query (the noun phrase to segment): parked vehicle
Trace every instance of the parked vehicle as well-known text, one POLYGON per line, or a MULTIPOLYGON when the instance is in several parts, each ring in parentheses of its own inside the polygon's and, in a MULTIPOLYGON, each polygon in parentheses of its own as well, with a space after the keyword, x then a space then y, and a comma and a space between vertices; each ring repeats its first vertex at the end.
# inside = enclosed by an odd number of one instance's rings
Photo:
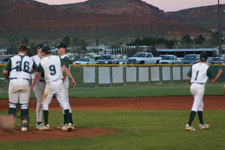
POLYGON ((225 64, 225 60, 224 57, 213 57, 209 62, 209 64, 225 64))
POLYGON ((200 61, 200 55, 198 54, 188 54, 186 55, 185 55, 181 61, 182 64, 192 64, 196 62, 200 61))
POLYGON ((152 53, 148 52, 139 52, 134 55, 134 56, 127 59, 127 64, 158 64, 161 59, 161 57, 154 57, 152 53))
POLYGON ((101 55, 99 59, 97 60, 97 64, 119 64, 119 61, 115 59, 115 56, 110 54, 103 54, 105 55, 101 55))
POLYGON ((126 60, 124 59, 119 59, 119 64, 126 64, 126 60))
POLYGON ((96 63, 94 59, 92 58, 80 58, 80 59, 72 63, 75 64, 95 64, 96 63))
POLYGON ((161 55, 159 56, 163 58, 158 62, 161 64, 181 64, 181 61, 179 60, 178 59, 175 55, 161 55))

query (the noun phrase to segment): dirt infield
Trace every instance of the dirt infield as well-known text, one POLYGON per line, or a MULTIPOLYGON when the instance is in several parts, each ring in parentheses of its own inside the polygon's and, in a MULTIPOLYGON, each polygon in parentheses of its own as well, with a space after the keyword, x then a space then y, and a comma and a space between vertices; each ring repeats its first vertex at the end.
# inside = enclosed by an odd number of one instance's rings
POLYGON ((47 131, 40 131, 36 130, 33 128, 31 128, 29 132, 23 132, 19 130, 17 130, 13 133, 5 132, 7 131, 0 130, 0 142, 4 142, 25 141, 46 140, 57 139, 77 138, 79 137, 98 136, 107 134, 111 134, 115 132, 114 130, 110 130, 94 128, 76 128, 70 132, 65 131, 57 130, 52 127, 51 130, 47 131))
MULTIPOLYGON (((171 109, 178 110, 190 109, 192 105, 193 98, 190 96, 182 96, 178 97, 162 97, 140 98, 76 98, 70 99, 70 103, 73 110, 167 110, 171 109)), ((56 139, 60 139, 82 137, 93 136, 97 136, 106 134, 110 134, 116 131, 110 130, 90 128, 77 128, 71 132, 65 132, 57 130, 53 128, 49 131, 38 131, 33 128, 28 132, 22 132, 18 130, 12 135, 12 133, 8 133, 4 131, 0 130, 0 142, 7 141, 31 141, 35 140, 56 139)), ((205 96, 204 101, 205 109, 225 109, 225 96, 205 96)), ((8 100, 0 100, 0 110, 5 112, 8 108, 8 100)), ((58 103, 54 98, 50 106, 50 110, 61 110, 58 103)), ((35 110, 36 100, 32 99, 30 102, 30 110, 35 110)))
MULTIPOLYGON (((176 97, 162 97, 140 98, 70 98, 70 103, 73 110, 162 110, 175 109, 179 110, 190 109, 193 101, 193 98, 190 96, 178 96, 176 97)), ((225 96, 205 96, 204 99, 204 108, 207 109, 225 109, 225 96)), ((50 110, 61 110, 58 103, 56 99, 53 99, 53 100, 50 106, 50 110)), ((8 101, 6 100, 0 100, 0 110, 4 110, 4 111, 8 110, 8 101)), ((29 104, 30 110, 35 110, 36 105, 36 101, 35 99, 31 99, 29 104)))

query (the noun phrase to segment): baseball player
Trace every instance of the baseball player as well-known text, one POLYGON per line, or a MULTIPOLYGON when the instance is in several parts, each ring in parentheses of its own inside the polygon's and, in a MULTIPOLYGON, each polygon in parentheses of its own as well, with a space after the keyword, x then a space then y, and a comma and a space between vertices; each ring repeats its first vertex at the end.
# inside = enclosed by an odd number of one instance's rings
POLYGON ((201 53, 200 56, 200 62, 197 63, 192 65, 191 69, 187 75, 189 77, 187 78, 190 85, 190 91, 194 98, 194 100, 191 111, 189 120, 185 127, 185 130, 190 131, 195 131, 195 129, 192 125, 192 123, 195 117, 196 113, 198 114, 199 120, 200 121, 199 128, 202 130, 209 128, 209 125, 204 123, 203 120, 203 99, 205 91, 205 86, 208 79, 208 78, 212 81, 210 82, 215 82, 221 75, 223 73, 222 69, 219 70, 216 76, 215 75, 215 74, 211 67, 208 67, 210 66, 206 64, 207 58, 207 54, 205 53, 201 53))
POLYGON ((32 85, 31 87, 31 91, 32 89, 39 79, 41 75, 41 73, 45 73, 44 74, 46 85, 44 92, 42 106, 43 104, 43 112, 45 124, 38 130, 49 130, 50 128, 48 121, 49 109, 49 105, 51 102, 53 95, 56 95, 58 101, 64 112, 67 124, 67 131, 71 131, 72 129, 72 122, 70 118, 69 109, 69 107, 66 101, 64 89, 63 76, 61 69, 62 67, 64 71, 70 78, 73 86, 76 87, 76 83, 73 77, 70 72, 67 68, 62 60, 59 56, 51 55, 50 47, 46 46, 42 48, 42 50, 44 58, 41 61, 39 66, 38 67, 38 72, 32 85))
MULTIPOLYGON (((67 68, 70 69, 70 61, 67 55, 66 56, 66 51, 67 45, 64 43, 60 43, 58 46, 58 51, 57 51, 61 58, 64 62, 67 68)), ((73 128, 74 126, 72 118, 72 111, 69 101, 69 96, 68 92, 69 86, 69 80, 67 76, 65 74, 63 70, 62 71, 62 72, 65 78, 64 84, 65 94, 66 101, 69 107, 70 118, 72 122, 73 128)), ((57 127, 57 129, 66 130, 66 126, 67 122, 66 123, 65 113, 64 115, 64 123, 61 125, 57 127)))
POLYGON ((18 50, 18 55, 13 56, 8 62, 6 66, 3 71, 3 74, 10 79, 8 92, 9 96, 9 107, 8 114, 11 114, 16 115, 16 108, 17 104, 20 104, 21 108, 21 131, 28 131, 29 129, 29 109, 28 105, 29 101, 29 87, 30 75, 33 69, 34 69, 38 68, 31 58, 26 55, 27 53, 27 48, 25 45, 21 45, 18 50))
MULTIPOLYGON (((40 78, 36 84, 35 85, 33 90, 35 94, 36 100, 37 98, 36 111, 36 129, 40 128, 42 125, 42 103, 43 97, 45 86, 46 84, 44 79, 44 75, 42 74, 40 78)), ((38 65, 39 65, 42 58, 42 52, 43 44, 38 44, 37 47, 37 55, 36 55, 32 57, 31 57, 38 67, 38 65)), ((31 75, 32 77, 33 82, 37 73, 35 72, 31 75)))

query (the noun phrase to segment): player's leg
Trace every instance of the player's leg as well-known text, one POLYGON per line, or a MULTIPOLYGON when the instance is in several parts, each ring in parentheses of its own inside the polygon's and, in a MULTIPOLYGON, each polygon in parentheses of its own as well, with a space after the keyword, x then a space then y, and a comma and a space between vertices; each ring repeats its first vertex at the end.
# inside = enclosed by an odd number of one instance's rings
POLYGON ((203 99, 201 103, 202 104, 200 104, 198 112, 199 122, 200 122, 199 127, 201 130, 208 129, 210 126, 208 124, 204 123, 203 119, 204 121, 203 116, 203 110, 204 106, 203 99))
POLYGON ((192 84, 190 88, 190 91, 193 96, 194 100, 190 114, 188 122, 185 127, 185 130, 190 131, 195 131, 195 129, 192 125, 192 123, 195 118, 196 114, 199 101, 197 89, 199 87, 195 84, 192 84))
POLYGON ((198 112, 198 116, 199 118, 200 124, 204 124, 203 119, 203 107, 204 105, 202 100, 199 106, 197 114, 198 112))
POLYGON ((45 83, 43 82, 38 82, 34 87, 34 92, 37 100, 36 109, 36 124, 37 126, 41 124, 42 122, 42 112, 43 114, 42 106, 43 96, 45 87, 45 83))
POLYGON ((9 115, 13 115, 16 116, 16 106, 18 103, 18 92, 16 88, 15 87, 15 83, 12 79, 9 84, 8 92, 9 100, 9 106, 8 113, 9 115))
MULTIPOLYGON (((69 108, 69 111, 70 119, 73 125, 72 113, 72 109, 69 101, 69 80, 66 80, 64 83, 64 90, 65 96, 65 100, 69 108)), ((65 113, 64 116, 64 125, 66 123, 65 120, 65 113)))
POLYGON ((20 83, 22 87, 21 86, 22 90, 20 90, 19 95, 19 101, 21 105, 21 131, 28 131, 29 129, 29 105, 28 107, 29 101, 29 82, 25 80, 25 81, 26 82, 22 81, 24 83, 20 83))
POLYGON ((72 121, 70 117, 69 108, 69 106, 67 102, 66 101, 65 94, 65 90, 64 88, 62 89, 59 88, 61 87, 63 87, 63 83, 60 81, 59 80, 57 88, 58 87, 60 87, 55 90, 57 91, 56 94, 57 99, 60 104, 60 105, 64 112, 65 116, 65 120, 66 124, 67 124, 65 129, 68 131, 71 131, 73 127, 72 126, 72 121))
POLYGON ((53 95, 54 95, 54 91, 52 91, 52 90, 47 84, 44 92, 42 105, 43 107, 44 122, 45 126, 49 124, 48 122, 49 110, 49 104, 51 103, 53 95))

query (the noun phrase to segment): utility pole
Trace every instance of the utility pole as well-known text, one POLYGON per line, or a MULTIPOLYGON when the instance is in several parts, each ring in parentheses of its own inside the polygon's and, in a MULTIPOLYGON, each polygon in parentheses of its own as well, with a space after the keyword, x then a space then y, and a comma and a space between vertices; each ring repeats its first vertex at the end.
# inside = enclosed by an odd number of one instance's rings
POLYGON ((219 47, 218 45, 219 51, 219 55, 222 56, 222 47, 221 43, 222 45, 221 40, 221 8, 220 1, 218 0, 218 41, 219 47))

